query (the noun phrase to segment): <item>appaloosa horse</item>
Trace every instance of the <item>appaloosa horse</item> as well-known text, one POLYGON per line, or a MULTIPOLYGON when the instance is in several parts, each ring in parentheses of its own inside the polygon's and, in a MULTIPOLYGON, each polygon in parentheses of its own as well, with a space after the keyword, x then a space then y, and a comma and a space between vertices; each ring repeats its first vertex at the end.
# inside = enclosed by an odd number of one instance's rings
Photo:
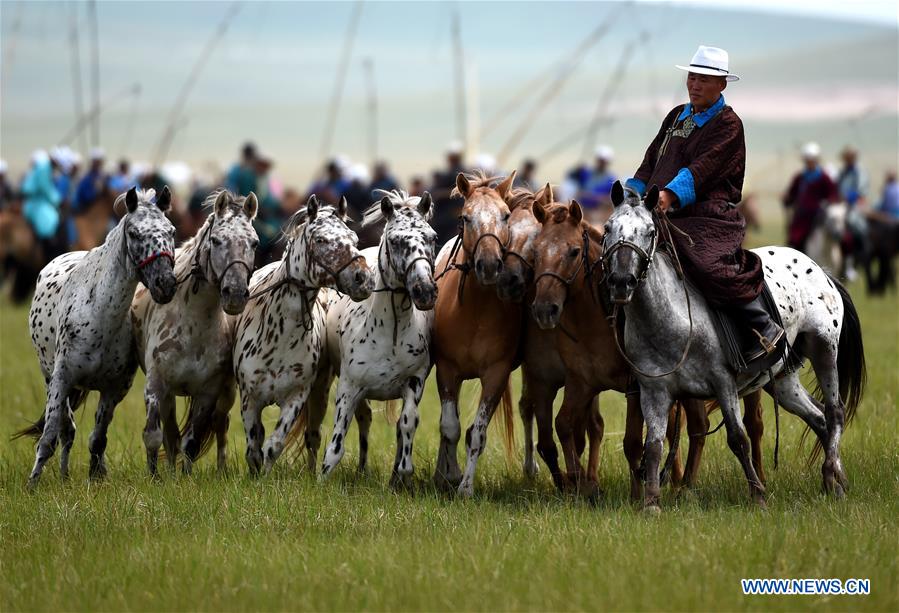
POLYGON ((211 194, 204 204, 213 209, 196 235, 176 251, 175 273, 179 283, 175 298, 167 304, 159 305, 152 301, 144 288, 138 289, 131 306, 131 319, 139 363, 146 374, 144 393, 147 415, 143 436, 150 475, 156 475, 159 448, 165 442, 166 455, 173 469, 179 450, 184 452, 184 471, 188 474, 206 442, 195 435, 200 431, 211 432, 201 421, 215 420, 218 437, 218 469, 225 470, 226 458, 228 413, 235 397, 232 358, 234 316, 242 312, 248 299, 248 283, 252 270, 258 238, 252 224, 258 209, 257 197, 252 192, 246 197, 238 197, 223 189, 211 194), (177 395, 188 396, 190 405, 183 438, 179 434, 175 411, 175 399, 177 395))
MULTIPOLYGON (((372 273, 357 247, 357 235, 346 226, 347 201, 342 197, 337 207, 321 205, 313 193, 304 208, 295 214, 285 230, 288 240, 282 259, 257 270, 250 283, 251 301, 237 320, 233 353, 234 370, 241 396, 241 413, 247 441, 246 457, 250 473, 269 472, 282 451, 317 380, 325 348, 325 311, 317 298, 320 287, 334 287, 357 302, 368 297, 374 286, 372 273), (262 445, 265 432, 261 420, 262 409, 269 404, 278 404, 281 410, 274 432, 262 445)), ((311 433, 307 431, 307 446, 313 470, 319 438, 310 443, 311 433)))
MULTIPOLYGON (((381 192, 384 197, 365 212, 363 228, 386 221, 379 245, 362 251, 375 267, 375 291, 367 300, 354 303, 347 297, 330 293, 327 310, 327 343, 332 369, 339 375, 333 433, 324 458, 321 475, 326 478, 344 456, 347 428, 359 405, 369 399, 384 400, 403 399, 403 409, 396 426, 397 449, 390 485, 410 487, 413 473, 412 452, 415 432, 419 422, 418 408, 431 365, 429 349, 433 316, 432 312, 437 296, 434 274, 437 235, 428 222, 432 214, 432 199, 427 191, 420 197, 411 197, 404 191, 381 192)), ((360 421, 360 469, 364 469, 368 445, 367 437, 370 420, 369 415, 360 421)))
POLYGON ((454 192, 464 198, 459 236, 442 248, 437 260, 438 290, 432 340, 432 349, 441 404, 441 439, 434 479, 439 487, 458 487, 459 495, 472 496, 474 489, 474 475, 477 462, 486 445, 487 427, 502 396, 507 437, 512 435, 512 411, 508 377, 518 364, 523 310, 520 305, 500 300, 493 286, 503 268, 503 258, 510 239, 509 222, 511 211, 507 202, 511 195, 515 172, 493 187, 496 179, 480 174, 469 176, 459 173, 454 192), (458 405, 459 390, 462 380, 480 378, 482 390, 475 421, 466 433, 467 461, 463 479, 455 452, 461 432, 458 405))
POLYGON ((128 308, 139 280, 148 288, 153 299, 161 303, 171 301, 177 285, 173 272, 175 228, 165 216, 171 204, 171 194, 167 186, 154 203, 154 190, 138 191, 133 188, 116 200, 116 208, 124 204, 127 212, 102 245, 87 252, 71 252, 55 258, 41 272, 29 316, 29 330, 47 386, 47 399, 44 417, 35 425, 18 434, 40 435, 35 463, 28 482, 31 488, 37 485, 46 461, 52 456, 59 438, 62 442, 60 473, 62 477, 68 476, 68 458, 75 434, 73 414, 89 390, 98 390, 100 394, 95 427, 90 437, 90 476, 99 478, 107 473, 104 458, 108 427, 116 407, 130 389, 137 367, 128 315, 128 308))
POLYGON ((641 409, 648 428, 643 453, 646 470, 644 508, 658 513, 659 492, 658 469, 668 408, 675 397, 686 395, 699 398, 716 397, 721 406, 730 447, 743 467, 753 500, 763 506, 765 492, 750 458, 745 431, 739 419, 738 396, 765 386, 786 409, 800 416, 817 436, 826 453, 822 470, 824 490, 840 497, 848 485, 838 450, 845 421, 852 419, 863 394, 866 373, 859 317, 847 291, 804 254, 789 248, 765 247, 753 251, 761 258, 766 279, 784 325, 787 337, 796 353, 810 358, 820 388, 824 407, 802 386, 798 371, 781 362, 759 375, 735 375, 728 365, 704 298, 679 277, 675 255, 667 258, 659 248, 659 234, 667 231, 667 217, 654 212, 658 199, 658 188, 651 188, 644 199, 616 182, 610 194, 616 209, 606 225, 603 260, 611 300, 626 312, 622 348, 635 368, 641 391, 641 409))

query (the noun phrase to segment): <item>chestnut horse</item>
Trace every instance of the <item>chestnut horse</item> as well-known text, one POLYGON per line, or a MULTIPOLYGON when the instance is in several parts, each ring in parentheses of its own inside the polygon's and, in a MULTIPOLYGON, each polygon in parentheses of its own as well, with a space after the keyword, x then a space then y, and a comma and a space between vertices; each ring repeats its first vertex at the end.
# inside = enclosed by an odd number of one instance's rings
MULTIPOLYGON (((534 215, 542 227, 535 240, 535 295, 532 308, 534 317, 541 328, 562 330, 556 337, 557 348, 566 369, 564 401, 555 423, 568 470, 582 489, 590 494, 598 485, 599 444, 602 438, 604 424, 598 410, 584 415, 584 408, 602 390, 627 391, 631 369, 617 352, 611 327, 606 323, 606 311, 600 296, 598 263, 601 255, 602 232, 587 222, 578 203, 545 205, 541 200, 534 205, 534 215), (575 442, 575 432, 579 421, 585 421, 590 447, 586 472, 581 465, 575 442)), ((705 407, 701 401, 683 399, 691 441, 685 470, 681 480, 680 467, 675 465, 672 481, 690 486, 695 482, 708 422, 705 407)), ((624 448, 631 472, 631 497, 637 500, 641 495, 642 428, 643 424, 638 395, 629 393, 624 448)), ((670 412, 668 433, 670 442, 674 432, 675 409, 670 412)))
POLYGON ((507 438, 512 436, 512 411, 508 377, 518 364, 523 310, 520 304, 500 301, 494 287, 503 268, 503 259, 510 239, 509 220, 511 213, 509 203, 515 172, 493 187, 497 179, 480 173, 472 175, 458 174, 454 193, 464 198, 459 236, 444 246, 437 258, 438 288, 431 347, 441 404, 441 439, 434 479, 438 487, 458 487, 458 494, 472 496, 476 464, 486 445, 487 426, 502 396, 507 438), (461 431, 458 406, 459 391, 462 381, 479 378, 482 389, 476 417, 466 434, 467 461, 464 479, 458 464, 456 453, 461 431))

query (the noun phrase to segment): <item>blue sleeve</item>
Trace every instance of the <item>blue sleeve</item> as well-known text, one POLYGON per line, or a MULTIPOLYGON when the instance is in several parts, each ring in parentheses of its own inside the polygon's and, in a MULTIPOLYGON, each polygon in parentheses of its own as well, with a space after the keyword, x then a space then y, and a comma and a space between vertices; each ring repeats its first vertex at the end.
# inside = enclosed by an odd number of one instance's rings
POLYGON ((625 187, 629 188, 635 191, 642 196, 646 190, 646 183, 638 179, 634 178, 629 178, 625 183, 625 187))
POLYGON ((679 198, 679 207, 688 206, 696 202, 696 197, 693 177, 688 168, 681 168, 675 178, 664 187, 672 192, 679 198))

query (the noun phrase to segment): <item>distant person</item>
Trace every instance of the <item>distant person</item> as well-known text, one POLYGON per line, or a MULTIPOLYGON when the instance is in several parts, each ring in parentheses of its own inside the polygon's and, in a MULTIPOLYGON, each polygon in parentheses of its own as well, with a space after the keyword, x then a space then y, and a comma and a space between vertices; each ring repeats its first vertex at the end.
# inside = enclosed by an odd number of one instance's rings
POLYGON ((45 150, 39 150, 32 155, 32 166, 24 178, 21 190, 25 200, 24 204, 23 213, 43 248, 45 261, 49 261, 64 251, 58 241, 57 234, 60 223, 59 207, 61 199, 53 180, 51 159, 45 150))
POLYGON ((560 185, 554 191, 555 200, 559 202, 567 203, 572 199, 577 197, 580 192, 584 189, 592 171, 584 164, 580 163, 568 171, 560 185))
POLYGON ((522 163, 516 176, 513 185, 515 187, 519 187, 528 189, 532 191, 536 191, 541 187, 539 179, 536 176, 537 162, 531 158, 526 158, 522 163))
POLYGON ((411 178, 409 185, 409 192, 408 192, 410 196, 422 196, 427 186, 424 178, 420 175, 416 175, 411 178))
POLYGON ((896 172, 891 170, 887 172, 882 197, 877 207, 877 211, 895 220, 899 221, 899 183, 897 183, 897 176, 896 172))
POLYGON ((383 161, 378 161, 374 166, 372 179, 369 188, 370 191, 379 190, 390 191, 395 189, 399 189, 400 185, 393 175, 390 172, 387 163, 383 161))
POLYGON ((74 153, 67 147, 58 147, 53 150, 50 155, 55 170, 54 177, 54 183, 60 198, 59 213, 60 211, 59 238, 60 243, 68 247, 75 244, 77 240, 77 230, 72 217, 72 203, 75 192, 75 176, 74 153))
POLYGON ((282 248, 278 241, 281 233, 281 229, 286 219, 281 208, 281 203, 271 188, 269 174, 274 163, 270 157, 257 151, 255 155, 253 168, 256 179, 256 187, 255 192, 259 204, 258 211, 253 223, 259 239, 259 244, 256 250, 256 263, 257 267, 263 266, 279 258, 282 248))
POLYGON ((346 190, 349 186, 349 182, 345 176, 345 161, 338 156, 333 157, 335 158, 330 159, 325 167, 325 173, 324 177, 314 182, 308 192, 307 197, 315 194, 320 200, 329 204, 337 204, 340 197, 346 190))
POLYGON ((73 201, 72 212, 75 217, 82 215, 89 210, 106 190, 106 182, 104 174, 105 155, 102 149, 94 148, 90 153, 90 166, 87 172, 78 184, 73 201))
POLYGON ((610 195, 611 189, 618 177, 611 169, 611 165, 614 158, 614 151, 609 145, 599 145, 595 152, 595 163, 593 171, 579 194, 579 202, 584 208, 589 222, 594 225, 602 225, 612 213, 613 206, 610 195))
POLYGON ((845 273, 848 280, 853 281, 857 276, 855 269, 855 261, 862 257, 867 247, 867 223, 864 211, 867 206, 869 183, 867 174, 858 161, 858 152, 853 146, 846 146, 841 154, 843 165, 837 176, 836 182, 842 200, 846 202, 849 208, 846 219, 847 229, 847 235, 841 243, 842 252, 845 258, 845 273))
POLYGON ((110 175, 108 182, 109 188, 113 195, 116 195, 127 192, 130 188, 136 184, 132 177, 130 170, 130 162, 123 158, 119 160, 117 171, 110 175))
POLYGON ((241 150, 241 158, 237 163, 233 164, 226 175, 225 185, 228 190, 237 195, 244 196, 257 191, 257 180, 256 167, 258 154, 255 144, 251 142, 246 142, 241 150))
POLYGON ((347 174, 348 184, 342 196, 347 199, 348 213, 351 219, 350 226, 356 233, 359 239, 358 246, 364 248, 377 245, 380 240, 383 224, 371 225, 363 228, 361 224, 363 212, 373 203, 376 196, 373 191, 380 188, 373 188, 374 184, 365 165, 357 162, 350 167, 347 174))
POLYGON ((438 234, 438 241, 441 245, 458 234, 459 219, 464 201, 461 197, 451 197, 451 192, 455 188, 457 175, 466 170, 464 166, 464 150, 462 144, 457 141, 453 141, 446 147, 446 166, 442 169, 434 172, 432 184, 430 190, 435 205, 434 216, 431 221, 432 226, 438 234))
POLYGON ((783 198, 783 205, 793 213, 788 228, 788 245, 793 248, 805 252, 807 241, 819 220, 824 207, 839 200, 837 187, 828 174, 824 172, 820 164, 821 147, 815 142, 809 142, 802 147, 801 156, 804 168, 794 176, 783 198))
POLYGON ((5 160, 0 159, 0 211, 4 210, 9 207, 13 199, 14 193, 12 186, 9 182, 7 176, 8 170, 8 166, 5 160))

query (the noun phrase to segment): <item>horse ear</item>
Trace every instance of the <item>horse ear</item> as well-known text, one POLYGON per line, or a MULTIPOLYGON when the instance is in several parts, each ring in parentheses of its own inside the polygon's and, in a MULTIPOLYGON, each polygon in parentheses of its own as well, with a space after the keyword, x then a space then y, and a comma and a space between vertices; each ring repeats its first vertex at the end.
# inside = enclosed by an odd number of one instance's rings
POLYGON ((380 204, 382 213, 385 219, 392 219, 395 213, 394 209, 393 204, 387 196, 385 196, 381 199, 380 204))
POLYGON ((431 215, 432 211, 433 201, 431 195, 428 191, 424 191, 420 199, 418 206, 418 211, 425 219, 429 219, 431 215))
POLYGON ((583 213, 581 205, 579 204, 577 200, 572 199, 569 208, 569 217, 575 225, 579 225, 583 218, 583 213))
POLYGON ((616 180, 611 189, 610 193, 610 197, 614 207, 618 207, 625 199, 625 194, 624 189, 620 181, 616 180))
POLYGON ((137 209, 138 205, 138 199, 135 187, 131 187, 128 191, 125 197, 126 208, 128 213, 133 213, 137 209))
POLYGON ((227 206, 229 201, 229 194, 226 190, 222 190, 218 195, 215 201, 214 206, 214 212, 217 216, 222 214, 227 206))
POLYGON ((547 206, 554 201, 554 195, 550 183, 547 182, 543 188, 536 194, 535 198, 535 202, 539 202, 543 206, 547 206))
POLYGON ((648 192, 643 202, 644 205, 648 210, 653 211, 658 203, 659 194, 659 190, 657 186, 653 185, 648 192))
POLYGON ((593 226, 592 224, 586 224, 586 230, 588 235, 591 240, 597 243, 602 244, 604 237, 604 230, 600 227, 593 226))
POLYGON ((254 192, 251 191, 247 196, 244 203, 244 211, 246 215, 250 220, 254 219, 258 211, 258 199, 254 192))
POLYGON ((513 170, 510 175, 505 178, 501 183, 497 185, 496 190, 499 194, 501 198, 505 200, 507 196, 510 192, 513 185, 517 170, 513 170))
POLYGON ((348 209, 348 204, 347 199, 342 195, 338 203, 337 209, 338 217, 342 219, 346 217, 348 209))
POLYGON ((309 222, 313 221, 316 217, 319 209, 319 202, 316 195, 312 194, 307 201, 306 205, 307 217, 307 221, 309 222))
POLYGON ((540 224, 545 224, 547 218, 547 214, 546 210, 541 202, 538 199, 534 204, 533 208, 533 212, 536 219, 540 224))
POLYGON ((464 198, 468 198, 471 190, 471 185, 468 179, 465 175, 466 174, 459 172, 456 178, 456 188, 461 196, 464 198))
POLYGON ((169 186, 165 185, 160 196, 158 197, 156 202, 157 206, 160 210, 164 212, 168 211, 171 207, 171 202, 172 196, 169 186))

